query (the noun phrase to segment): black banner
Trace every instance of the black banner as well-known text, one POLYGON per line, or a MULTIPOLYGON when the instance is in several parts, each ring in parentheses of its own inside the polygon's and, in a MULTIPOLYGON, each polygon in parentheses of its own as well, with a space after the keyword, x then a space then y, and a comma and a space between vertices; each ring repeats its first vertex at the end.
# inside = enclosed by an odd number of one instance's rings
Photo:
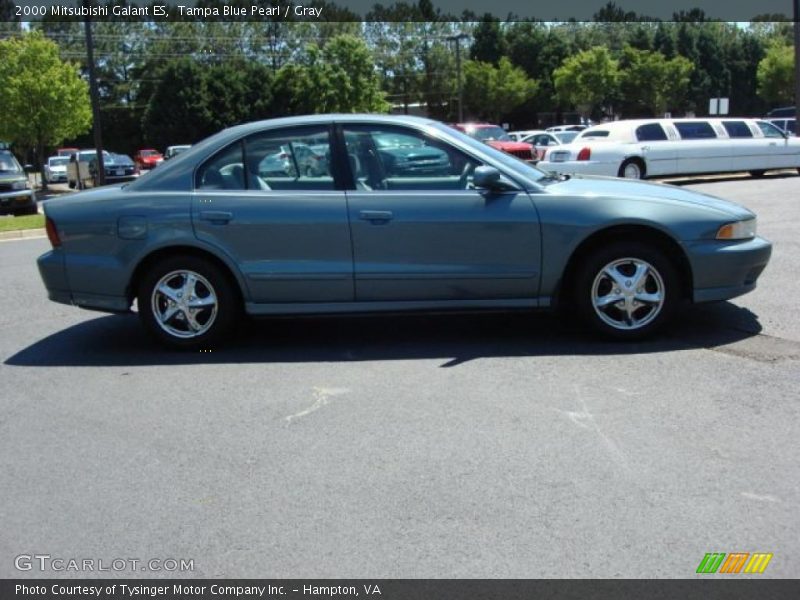
POLYGON ((396 580, 389 579, 281 580, 164 579, 156 580, 89 579, 81 580, 0 580, 0 599, 5 600, 17 599, 40 600, 146 600, 222 600, 303 599, 311 600, 352 598, 390 600, 623 600, 628 598, 640 600, 732 600, 762 598, 772 600, 795 599, 800 597, 800 582, 796 580, 773 580, 735 576, 729 579, 653 580, 396 580))
POLYGON ((616 22, 689 20, 752 21, 785 21, 793 19, 793 0, 620 0, 559 0, 555 2, 542 0, 398 0, 393 1, 357 0, 97 0, 85 3, 81 0, 0 0, 0 20, 10 21, 65 20, 87 16, 100 21, 136 20, 151 21, 342 21, 380 20, 385 21, 473 21, 488 15, 504 21, 537 20, 550 22, 575 20, 580 21, 616 22))

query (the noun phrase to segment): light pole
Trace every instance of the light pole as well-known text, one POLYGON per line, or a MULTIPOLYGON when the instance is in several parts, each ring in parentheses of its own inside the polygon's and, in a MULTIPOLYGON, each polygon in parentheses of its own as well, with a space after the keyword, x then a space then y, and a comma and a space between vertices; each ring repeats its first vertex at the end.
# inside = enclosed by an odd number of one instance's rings
MULTIPOLYGON (((458 98, 458 119, 459 123, 463 123, 464 119, 463 112, 463 94, 462 71, 460 44, 461 39, 466 39, 470 36, 464 32, 448 37, 448 41, 454 41, 456 49, 457 76, 458 98)), ((800 0, 795 0, 796 2, 800 0)))
MULTIPOLYGON (((90 86, 90 93, 93 117, 93 128, 95 145, 97 156, 97 183, 101 186, 105 184, 105 170, 102 143, 102 139, 99 104, 93 49, 93 44, 91 22, 90 16, 86 14, 84 23, 85 29, 87 56, 87 65, 89 74, 90 86)), ((91 7, 91 0, 83 0, 83 5, 87 10, 87 14, 91 7)), ((80 176, 80 168, 78 162, 78 182, 81 183, 80 176)))
POLYGON ((800 0, 793 0, 793 8, 794 52, 795 98, 795 108, 796 116, 795 133, 800 135, 800 127, 797 126, 800 121, 800 0))

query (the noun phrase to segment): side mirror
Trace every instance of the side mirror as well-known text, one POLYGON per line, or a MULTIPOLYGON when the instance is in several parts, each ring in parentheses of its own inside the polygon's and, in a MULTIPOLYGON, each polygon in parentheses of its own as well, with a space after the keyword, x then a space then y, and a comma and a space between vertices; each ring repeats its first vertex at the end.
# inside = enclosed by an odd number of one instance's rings
POLYGON ((473 176, 473 187, 493 191, 505 191, 513 188, 501 179, 501 174, 496 168, 488 166, 480 166, 475 169, 473 176))
POLYGON ((498 189, 500 184, 500 173, 496 168, 487 166, 478 166, 475 170, 473 176, 473 185, 477 188, 494 189, 498 189))

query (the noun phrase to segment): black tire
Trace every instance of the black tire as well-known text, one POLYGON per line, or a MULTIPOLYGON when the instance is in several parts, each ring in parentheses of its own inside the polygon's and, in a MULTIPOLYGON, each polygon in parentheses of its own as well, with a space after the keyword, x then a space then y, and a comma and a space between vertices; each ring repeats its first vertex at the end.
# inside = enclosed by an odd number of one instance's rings
POLYGON ((75 189, 76 185, 75 182, 71 181, 68 181, 68 187, 71 189, 75 189))
POLYGON ((753 170, 749 171, 749 173, 752 177, 757 178, 763 178, 766 172, 765 170, 753 170))
MULTIPOLYGON (((176 349, 187 350, 212 350, 223 342, 235 329, 241 313, 242 301, 227 273, 214 263, 204 258, 183 255, 163 259, 151 267, 141 279, 137 292, 137 301, 139 314, 147 331, 165 346, 176 349), (166 278, 171 278, 167 283, 184 281, 187 279, 175 274, 186 271, 200 276, 195 292, 200 300, 215 297, 216 312, 212 315, 212 309, 208 308, 194 309, 200 311, 194 315, 195 322, 207 329, 198 335, 191 331, 185 313, 181 311, 163 327, 154 313, 153 304, 160 305, 166 309, 168 300, 163 294, 155 293, 155 288, 166 278), (168 330, 185 330, 186 338, 168 330)), ((172 287, 177 292, 183 290, 172 287)))
POLYGON ((654 245, 634 241, 615 243, 595 249, 577 270, 573 283, 571 298, 574 308, 582 320, 594 330, 606 337, 618 340, 633 341, 649 337, 671 319, 681 299, 681 280, 675 266, 665 253, 654 245), (620 285, 621 298, 627 294, 631 302, 639 302, 639 308, 633 309, 635 318, 640 321, 641 325, 630 324, 628 328, 624 327, 625 311, 619 308, 620 303, 625 307, 628 300, 612 303, 602 309, 595 309, 595 295, 603 291, 602 298, 616 296, 611 277, 604 275, 604 268, 618 261, 620 270, 616 272, 624 278, 620 285), (624 259, 634 259, 649 267, 642 288, 644 295, 635 294, 636 290, 630 287, 635 282, 630 271, 635 266, 624 259), (661 300, 656 311, 653 304, 640 302, 637 298, 654 298, 659 288, 661 300), (618 326, 608 323, 619 319, 618 326))
POLYGON ((625 172, 629 167, 634 166, 638 169, 639 175, 636 177, 626 177, 633 179, 646 179, 646 167, 644 163, 640 159, 636 158, 631 158, 624 161, 621 165, 618 172, 618 177, 622 178, 626 178, 625 172))

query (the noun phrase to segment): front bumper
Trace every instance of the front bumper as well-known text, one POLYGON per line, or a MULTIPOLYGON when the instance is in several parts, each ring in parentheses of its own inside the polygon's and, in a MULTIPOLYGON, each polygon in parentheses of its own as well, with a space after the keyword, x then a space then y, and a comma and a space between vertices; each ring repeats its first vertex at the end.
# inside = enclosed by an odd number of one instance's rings
POLYGON ((30 189, 20 190, 0 193, 0 214, 7 214, 14 213, 26 208, 37 205, 34 191, 30 189))
POLYGON ((697 303, 726 300, 739 296, 755 289, 757 280, 769 261, 773 244, 763 238, 757 237, 749 241, 733 242, 711 241, 689 242, 684 244, 692 269, 694 287, 693 292, 693 301, 697 303))

